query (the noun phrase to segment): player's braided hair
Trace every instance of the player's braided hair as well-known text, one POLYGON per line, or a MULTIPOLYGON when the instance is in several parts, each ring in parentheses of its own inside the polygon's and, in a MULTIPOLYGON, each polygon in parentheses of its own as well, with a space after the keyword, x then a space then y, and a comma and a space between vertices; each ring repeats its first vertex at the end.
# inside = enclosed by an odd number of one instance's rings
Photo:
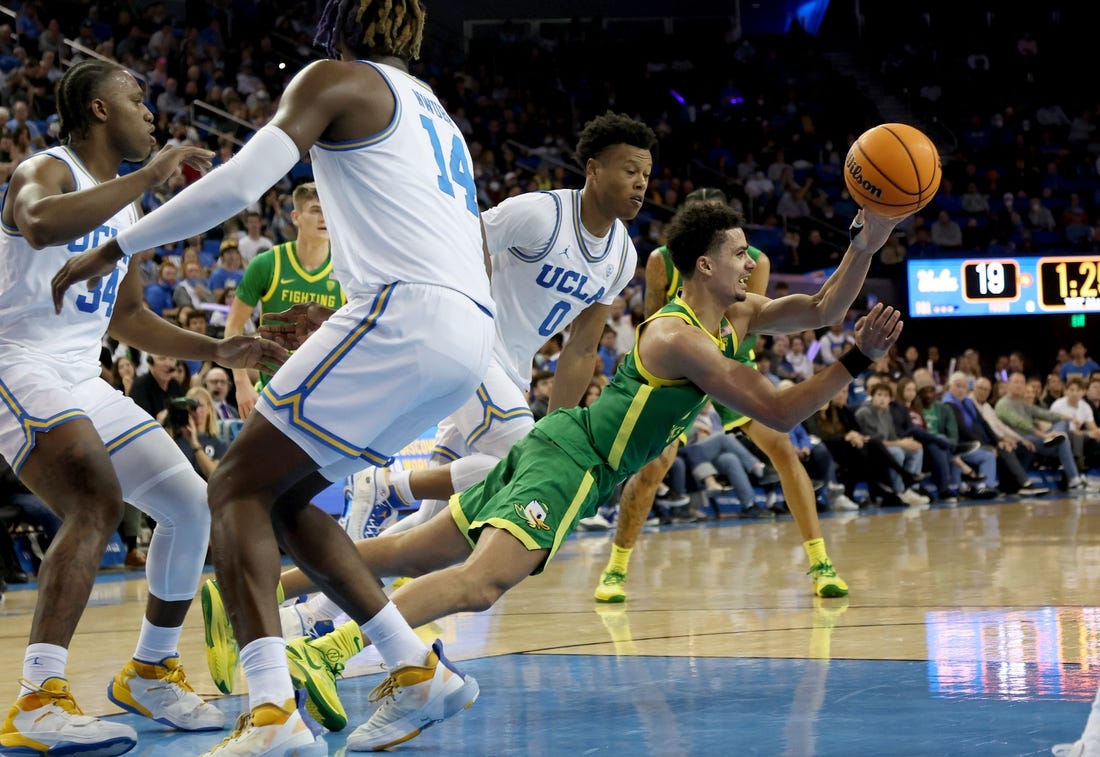
POLYGON ((666 244, 671 254, 675 266, 681 273, 685 279, 691 278, 694 272, 697 259, 708 253, 716 241, 718 235, 730 229, 740 228, 742 224, 742 217, 725 203, 717 200, 699 200, 684 205, 671 220, 667 229, 666 244))
POLYGON ((57 110, 59 118, 59 138, 62 144, 74 136, 79 138, 87 136, 92 123, 89 107, 96 94, 101 83, 121 69, 117 63, 98 59, 87 59, 70 67, 58 82, 56 89, 57 110))
POLYGON ((314 42, 333 58, 339 57, 339 42, 344 41, 355 54, 364 57, 383 55, 396 57, 405 61, 419 58, 425 22, 425 12, 419 0, 328 0, 322 12, 314 42))
POLYGON ((576 157, 583 169, 588 160, 597 157, 604 149, 617 144, 625 144, 652 152, 657 144, 657 137, 653 130, 643 123, 625 114, 608 111, 603 115, 599 116, 586 123, 580 134, 576 150, 576 157))

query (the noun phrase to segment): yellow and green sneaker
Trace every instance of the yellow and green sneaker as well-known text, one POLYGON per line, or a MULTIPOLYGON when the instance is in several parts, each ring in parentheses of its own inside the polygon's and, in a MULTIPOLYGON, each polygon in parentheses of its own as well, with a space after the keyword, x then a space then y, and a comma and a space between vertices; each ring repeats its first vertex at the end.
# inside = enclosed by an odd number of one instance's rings
POLYGON ((610 569, 602 573, 594 594, 596 601, 608 603, 620 603, 626 601, 625 584, 626 574, 620 570, 610 569))
POLYGON ((211 579, 206 581, 200 590, 200 596, 203 618, 207 662, 211 677, 219 690, 225 694, 232 694, 239 665, 239 648, 216 581, 211 579))
POLYGON ((308 713, 329 731, 340 731, 347 726, 347 713, 338 696, 335 679, 341 675, 348 661, 363 649, 363 638, 357 623, 349 621, 328 634, 315 639, 304 637, 287 642, 287 656, 292 680, 296 688, 304 688, 308 696, 306 707, 308 713))
POLYGON ((844 597, 848 595, 848 586, 844 580, 840 578, 830 561, 825 561, 814 564, 807 574, 812 576, 814 585, 814 592, 816 596, 826 598, 844 597))

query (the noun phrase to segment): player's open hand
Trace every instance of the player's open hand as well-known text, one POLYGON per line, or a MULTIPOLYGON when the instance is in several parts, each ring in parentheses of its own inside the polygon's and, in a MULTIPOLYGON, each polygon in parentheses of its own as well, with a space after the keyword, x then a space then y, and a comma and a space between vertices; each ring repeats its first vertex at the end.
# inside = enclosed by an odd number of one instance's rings
POLYGON ((167 146, 160 150, 142 170, 148 172, 150 186, 155 187, 159 186, 173 176, 181 164, 185 163, 203 173, 210 169, 215 153, 204 148, 188 145, 186 146, 167 146))
POLYGON ((253 336, 238 335, 220 341, 217 346, 215 359, 217 363, 229 368, 255 369, 273 373, 288 359, 289 353, 283 346, 271 340, 253 336))
POLYGON ((874 360, 880 359, 897 340, 901 333, 903 326, 900 316, 900 312, 892 307, 877 303, 867 315, 859 319, 855 328, 855 338, 857 347, 868 357, 874 360))
POLYGON ((61 313, 65 293, 70 287, 79 282, 87 282, 88 288, 93 289, 97 286, 101 278, 109 274, 115 269, 117 261, 122 257, 122 252, 114 239, 102 245, 70 257, 52 279, 52 294, 55 312, 61 313))
POLYGON ((259 331, 261 336, 275 341, 287 349, 295 350, 336 311, 316 303, 300 303, 283 312, 263 314, 259 331))
POLYGON ((859 254, 873 255, 885 245, 900 219, 890 219, 865 208, 860 208, 850 228, 852 249, 859 254))

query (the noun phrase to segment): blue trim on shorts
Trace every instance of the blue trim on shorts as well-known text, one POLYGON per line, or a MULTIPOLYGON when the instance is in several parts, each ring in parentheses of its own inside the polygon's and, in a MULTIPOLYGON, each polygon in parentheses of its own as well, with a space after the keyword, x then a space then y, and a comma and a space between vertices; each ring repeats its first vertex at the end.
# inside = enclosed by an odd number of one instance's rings
POLYGON ((437 456, 448 459, 452 462, 461 458, 461 455, 448 447, 438 444, 433 447, 430 453, 431 456, 437 456))
POLYGON ((389 465, 393 459, 368 448, 361 449, 314 424, 302 415, 302 404, 313 390, 346 354, 373 330, 384 313, 396 284, 391 284, 382 288, 376 296, 368 314, 313 370, 297 388, 284 395, 278 395, 269 383, 263 390, 262 396, 274 410, 289 410, 288 423, 311 438, 349 458, 356 459, 361 458, 378 467, 389 465))
POLYGON ((506 410, 492 403, 491 398, 485 385, 481 383, 475 393, 483 407, 482 422, 473 430, 466 440, 467 446, 473 446, 475 442, 487 433, 495 420, 504 422, 521 417, 533 417, 533 413, 528 405, 506 410))
POLYGON ((34 447, 34 435, 39 432, 48 431, 62 423, 80 418, 90 418, 84 410, 77 408, 73 408, 62 411, 48 418, 37 418, 32 416, 21 406, 5 383, 0 379, 0 404, 6 406, 19 422, 24 431, 25 439, 24 444, 9 463, 13 471, 18 475, 22 466, 34 447))
POLYGON ((153 419, 151 419, 124 432, 106 443, 107 451, 112 455, 117 451, 123 448, 142 436, 154 430, 162 428, 161 424, 153 419))

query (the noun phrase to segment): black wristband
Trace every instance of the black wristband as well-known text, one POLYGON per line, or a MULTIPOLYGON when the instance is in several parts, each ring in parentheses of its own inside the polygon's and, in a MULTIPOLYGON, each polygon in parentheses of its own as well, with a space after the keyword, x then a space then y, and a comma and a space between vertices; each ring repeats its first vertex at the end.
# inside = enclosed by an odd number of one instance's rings
POLYGON ((838 360, 845 368, 853 378, 857 377, 872 365, 873 360, 856 347, 852 347, 841 356, 838 360))

